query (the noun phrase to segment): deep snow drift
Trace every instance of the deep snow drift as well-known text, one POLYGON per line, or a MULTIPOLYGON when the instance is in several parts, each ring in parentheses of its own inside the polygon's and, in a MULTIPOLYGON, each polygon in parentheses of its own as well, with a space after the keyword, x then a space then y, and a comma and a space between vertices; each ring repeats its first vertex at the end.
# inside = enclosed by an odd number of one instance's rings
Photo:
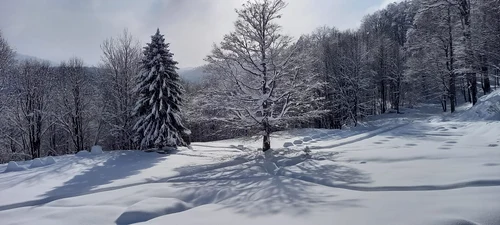
POLYGON ((468 110, 463 112, 459 117, 463 120, 468 120, 472 121, 477 120, 493 120, 500 121, 500 89, 498 89, 493 92, 478 99, 478 103, 473 107, 468 110))
MULTIPOLYGON (((426 106, 416 110, 408 110, 402 115, 391 114, 379 116, 357 128, 340 130, 302 129, 273 134, 273 154, 264 155, 256 150, 260 145, 260 140, 249 138, 203 143, 193 143, 192 149, 182 148, 174 155, 164 155, 134 151, 111 151, 96 155, 87 153, 85 157, 73 156, 55 157, 55 164, 19 171, 0 173, 0 224, 37 224, 41 225, 70 224, 210 224, 218 225, 252 224, 406 224, 444 224, 476 224, 495 225, 500 223, 500 121, 464 121, 460 117, 443 116, 438 107, 426 106), (307 147, 311 151, 308 156, 303 150, 307 147)), ((28 162, 19 162, 18 167, 28 168, 28 162)), ((0 172, 12 165, 0 165, 0 172)))

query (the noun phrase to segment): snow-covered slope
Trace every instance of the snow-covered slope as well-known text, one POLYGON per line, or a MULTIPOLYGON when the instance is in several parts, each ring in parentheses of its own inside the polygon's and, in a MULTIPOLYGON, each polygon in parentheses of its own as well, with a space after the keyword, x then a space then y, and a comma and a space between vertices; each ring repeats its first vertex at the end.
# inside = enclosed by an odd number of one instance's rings
POLYGON ((459 117, 463 120, 493 120, 500 121, 500 89, 493 92, 478 99, 478 103, 474 106, 467 110, 463 112, 459 117))
MULTIPOLYGON (((360 127, 347 130, 302 129, 273 134, 274 154, 264 155, 256 150, 261 141, 251 138, 192 144, 193 149, 182 149, 174 155, 163 155, 133 151, 114 151, 96 155, 55 157, 56 164, 19 171, 0 173, 0 224, 212 224, 216 225, 235 224, 364 224, 444 224, 472 224, 495 225, 500 223, 500 121, 463 121, 441 117, 438 106, 435 114, 414 110, 401 115, 385 115, 360 127), (302 152, 306 145, 312 151, 308 157, 302 152), (292 143, 291 147, 283 148, 284 143, 292 143)), ((0 172, 7 168, 5 164, 0 166, 0 172)), ((20 167, 30 164, 18 162, 20 167)))

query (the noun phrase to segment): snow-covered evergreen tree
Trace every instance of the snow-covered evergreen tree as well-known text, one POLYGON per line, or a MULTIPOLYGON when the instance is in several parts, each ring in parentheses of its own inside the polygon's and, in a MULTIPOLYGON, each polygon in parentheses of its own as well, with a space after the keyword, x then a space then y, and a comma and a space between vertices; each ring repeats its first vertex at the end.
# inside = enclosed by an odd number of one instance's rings
POLYGON ((181 121, 181 115, 180 108, 182 101, 183 88, 180 82, 180 78, 176 71, 176 66, 177 62, 172 59, 173 54, 168 50, 169 44, 165 40, 158 29, 151 41, 144 49, 140 72, 136 89, 137 94, 139 97, 135 109, 135 115, 138 116, 138 120, 134 128, 137 133, 142 148, 160 148, 184 145, 183 135, 190 131, 184 127, 181 121))

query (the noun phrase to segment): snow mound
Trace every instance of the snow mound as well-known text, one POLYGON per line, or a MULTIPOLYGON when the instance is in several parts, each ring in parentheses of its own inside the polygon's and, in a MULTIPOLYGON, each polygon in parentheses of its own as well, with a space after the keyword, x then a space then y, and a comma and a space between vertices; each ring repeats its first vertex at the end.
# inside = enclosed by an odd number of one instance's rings
POLYGON ((147 198, 128 207, 116 220, 116 224, 132 224, 147 221, 157 217, 162 216, 169 214, 181 212, 191 208, 189 204, 181 200, 174 198, 147 198))
POLYGON ((308 142, 314 140, 310 137, 304 137, 303 140, 304 142, 308 142))
POLYGON ((38 158, 35 159, 31 161, 33 162, 31 163, 30 168, 36 168, 44 166, 44 163, 38 158))
POLYGON ((46 165, 51 165, 56 163, 55 159, 51 156, 49 156, 45 158, 44 163, 46 165))
POLYGON ((25 170, 27 170, 23 167, 19 166, 16 162, 12 161, 10 162, 9 162, 4 172, 20 171, 25 170))
POLYGON ((478 100, 477 104, 468 110, 463 112, 459 117, 464 120, 500 120, 500 89, 482 97, 478 100))
POLYGON ((82 150, 78 152, 77 151, 76 156, 88 156, 90 153, 86 150, 82 150))
POLYGON ((102 147, 98 145, 96 145, 91 148, 91 153, 94 154, 102 154, 103 152, 102 147))

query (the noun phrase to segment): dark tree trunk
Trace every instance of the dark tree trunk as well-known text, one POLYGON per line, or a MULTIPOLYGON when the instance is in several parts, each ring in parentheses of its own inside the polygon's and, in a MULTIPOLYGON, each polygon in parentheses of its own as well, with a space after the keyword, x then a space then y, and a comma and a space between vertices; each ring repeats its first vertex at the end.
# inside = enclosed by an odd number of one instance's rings
POLYGON ((470 84, 471 86, 469 79, 467 79, 467 84, 466 82, 467 88, 467 101, 470 103, 472 103, 471 93, 471 89, 470 84))
POLYGON ((488 72, 488 66, 486 62, 486 58, 484 57, 482 61, 481 73, 482 75, 482 87, 484 95, 485 95, 491 92, 491 86, 489 77, 488 72))
POLYGON ((442 104, 443 112, 447 112, 447 101, 446 103, 447 98, 446 95, 444 95, 441 102, 442 104))
POLYGON ((398 74, 397 80, 397 84, 395 96, 395 107, 398 114, 400 113, 400 101, 401 95, 400 97, 401 89, 401 75, 398 74))
POLYGON ((495 90, 497 90, 499 85, 499 77, 500 73, 499 75, 500 70, 499 69, 495 69, 494 80, 493 82, 495 86, 495 90))
MULTIPOLYGON (((271 116, 269 112, 269 103, 266 99, 262 104, 263 116, 264 116, 263 123, 264 134, 263 141, 263 151, 265 152, 271 149, 270 136, 270 131, 269 117, 271 116)), ((263 81, 262 86, 262 94, 265 96, 270 90, 269 91, 267 72, 266 56, 266 52, 264 46, 266 45, 265 40, 264 33, 261 33, 262 37, 261 38, 264 42, 261 47, 261 64, 263 69, 262 72, 263 81)))
POLYGON ((265 132, 263 136, 263 151, 265 152, 271 149, 270 134, 271 132, 269 124, 266 121, 264 124, 264 132, 265 132))
POLYGON ((471 4, 469 0, 460 0, 459 3, 462 21, 464 26, 463 31, 463 35, 465 39, 465 62, 466 66, 469 71, 465 74, 469 85, 470 97, 469 101, 473 103, 474 106, 477 102, 477 76, 473 69, 473 57, 474 53, 472 48, 471 21, 471 4))
POLYGON ((461 84, 461 90, 464 100, 464 102, 467 102, 467 89, 466 91, 467 87, 466 82, 464 79, 462 79, 461 84))
POLYGON ((450 8, 448 8, 447 13, 448 30, 449 42, 448 49, 449 47, 449 62, 447 62, 448 66, 448 71, 450 72, 449 83, 449 91, 448 95, 450 99, 450 109, 451 113, 455 113, 456 96, 455 98, 456 92, 456 75, 454 71, 454 60, 455 62, 454 55, 453 34, 453 25, 451 21, 451 13, 450 8))
POLYGON ((386 102, 386 96, 385 83, 383 79, 380 84, 380 88, 381 102, 382 100, 381 105, 381 113, 385 113, 387 109, 386 102))
POLYGON ((469 102, 471 102, 474 106, 477 102, 477 78, 476 73, 468 73, 467 75, 469 82, 470 97, 469 102))

